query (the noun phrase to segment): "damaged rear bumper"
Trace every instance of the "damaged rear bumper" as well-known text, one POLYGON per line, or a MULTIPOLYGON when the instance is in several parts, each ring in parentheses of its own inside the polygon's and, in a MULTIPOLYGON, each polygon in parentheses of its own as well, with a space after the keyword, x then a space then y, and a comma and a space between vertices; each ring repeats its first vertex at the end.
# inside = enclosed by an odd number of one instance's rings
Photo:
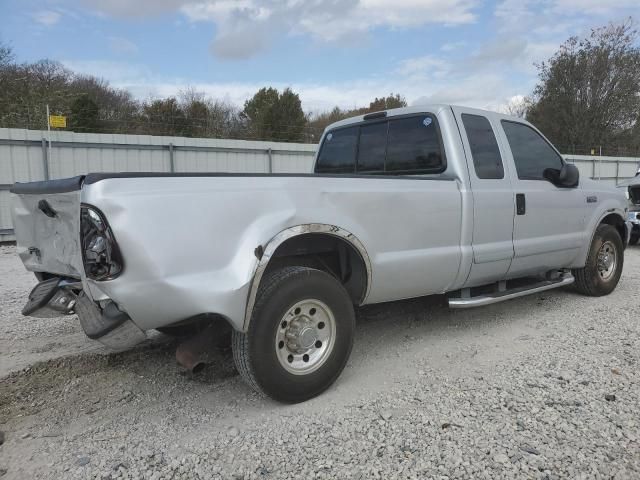
POLYGON ((117 350, 129 348, 146 339, 146 334, 135 324, 127 313, 119 309, 117 305, 111 300, 104 301, 99 305, 93 301, 85 294, 79 281, 72 281, 58 277, 54 277, 40 282, 34 288, 29 295, 29 299, 22 311, 23 315, 41 318, 49 318, 64 315, 77 314, 84 332, 90 339, 98 341, 108 347, 117 350))
POLYGON ((40 318, 50 318, 73 313, 77 302, 77 297, 76 290, 81 287, 80 282, 72 281, 57 277, 55 277, 39 282, 32 290, 29 295, 27 303, 22 310, 22 315, 40 318))

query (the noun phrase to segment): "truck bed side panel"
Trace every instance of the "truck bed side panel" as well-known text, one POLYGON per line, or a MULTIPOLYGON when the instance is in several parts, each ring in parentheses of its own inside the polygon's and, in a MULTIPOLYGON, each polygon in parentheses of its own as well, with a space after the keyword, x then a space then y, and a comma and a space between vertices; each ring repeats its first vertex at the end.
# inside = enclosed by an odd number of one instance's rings
POLYGON ((123 273, 114 280, 93 284, 123 306, 141 328, 149 329, 192 315, 207 312, 224 314, 239 329, 242 325, 249 287, 257 261, 254 252, 257 246, 264 245, 279 232, 293 226, 311 223, 336 225, 354 234, 364 245, 371 260, 373 280, 366 303, 377 302, 443 292, 453 283, 460 265, 461 200, 457 182, 447 180, 392 178, 346 178, 304 176, 230 177, 162 177, 105 179, 84 186, 82 201, 97 207, 104 213, 113 231, 123 256, 125 267, 123 273))

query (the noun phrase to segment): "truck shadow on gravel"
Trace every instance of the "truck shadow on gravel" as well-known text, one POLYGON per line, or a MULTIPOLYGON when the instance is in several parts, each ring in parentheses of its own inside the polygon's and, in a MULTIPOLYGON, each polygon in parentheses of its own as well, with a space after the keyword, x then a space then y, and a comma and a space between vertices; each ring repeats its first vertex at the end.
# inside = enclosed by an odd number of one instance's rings
MULTIPOLYGON (((63 415, 78 415, 76 410, 65 411, 64 405, 73 405, 83 413, 115 408, 134 400, 161 403, 195 396, 228 387, 247 398, 257 396, 241 382, 235 369, 230 346, 222 346, 213 351, 205 368, 197 374, 187 372, 175 362, 175 350, 180 341, 158 333, 144 343, 125 352, 105 354, 83 354, 59 358, 39 363, 3 378, 0 393, 0 424, 7 423, 12 418, 43 414, 63 415)), ((431 296, 357 308, 357 331, 352 360, 357 365, 368 349, 367 344, 379 345, 381 351, 391 351, 406 343, 408 338, 420 342, 432 335, 447 335, 447 329, 461 327, 475 328, 495 321, 496 315, 489 310, 479 314, 448 310, 445 296, 431 296)), ((528 308, 525 304, 546 301, 547 297, 562 294, 554 293, 517 300, 521 305, 517 308, 528 308)), ((508 312, 509 307, 503 305, 497 308, 504 309, 500 316, 508 312)))

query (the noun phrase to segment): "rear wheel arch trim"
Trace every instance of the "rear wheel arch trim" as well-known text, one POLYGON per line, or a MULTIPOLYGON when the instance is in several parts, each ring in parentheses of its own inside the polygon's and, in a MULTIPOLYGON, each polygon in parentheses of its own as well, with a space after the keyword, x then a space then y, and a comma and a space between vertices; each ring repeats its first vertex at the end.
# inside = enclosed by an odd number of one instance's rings
POLYGON ((242 330, 246 332, 250 322, 258 291, 262 278, 273 255, 281 244, 288 240, 297 236, 316 233, 331 235, 346 241, 358 252, 364 263, 366 272, 366 281, 365 292, 360 303, 364 303, 369 295, 372 277, 372 270, 370 258, 362 242, 352 233, 340 227, 334 225, 315 223, 310 223, 290 227, 276 234, 265 246, 252 275, 242 330))

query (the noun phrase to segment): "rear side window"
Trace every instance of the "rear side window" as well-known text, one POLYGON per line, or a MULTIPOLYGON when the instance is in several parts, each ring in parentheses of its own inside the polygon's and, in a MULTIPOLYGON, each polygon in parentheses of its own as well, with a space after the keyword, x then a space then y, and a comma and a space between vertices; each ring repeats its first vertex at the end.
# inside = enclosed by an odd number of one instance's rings
POLYGON ((336 129, 327 133, 322 144, 315 169, 316 173, 372 174, 395 175, 428 174, 441 173, 447 168, 439 130, 435 117, 426 114, 361 124, 356 126, 336 129))
POLYGON ((317 162, 316 169, 316 173, 354 173, 355 165, 355 156, 359 130, 359 126, 355 126, 336 130, 328 133, 325 137, 317 162))
POLYGON ((548 168, 558 169, 562 169, 562 159, 546 140, 537 132, 529 126, 521 123, 503 120, 502 125, 508 140, 511 149, 519 179, 532 180, 545 180, 544 174, 544 170, 548 168))
POLYGON ((500 179, 504 178, 504 172, 503 165, 497 141, 490 123, 487 118, 479 115, 465 114, 461 114, 462 120, 467 137, 469 143, 475 171, 478 178, 483 179, 500 179))
POLYGON ((406 118, 389 121, 388 142, 386 160, 386 172, 390 174, 413 173, 439 173, 443 171, 445 166, 437 124, 432 116, 414 116, 406 118))

